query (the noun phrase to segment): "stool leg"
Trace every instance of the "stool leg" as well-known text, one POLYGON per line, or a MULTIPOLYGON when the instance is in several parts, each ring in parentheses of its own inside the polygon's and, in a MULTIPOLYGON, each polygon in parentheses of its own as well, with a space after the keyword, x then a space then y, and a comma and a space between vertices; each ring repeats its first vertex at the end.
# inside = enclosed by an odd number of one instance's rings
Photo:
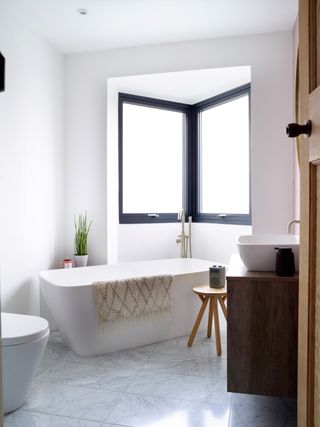
POLYGON ((212 331, 212 327, 213 309, 213 299, 214 298, 210 297, 209 310, 208 319, 207 336, 209 338, 211 337, 212 331))
POLYGON ((219 357, 221 354, 221 342, 220 331, 219 318, 218 311, 217 298, 213 298, 213 308, 214 318, 215 330, 216 348, 216 352, 219 357))
POLYGON ((227 320, 227 309, 225 305, 225 298, 221 297, 222 298, 218 298, 218 300, 222 309, 225 319, 227 320))
POLYGON ((188 342, 188 346, 191 347, 193 343, 194 339, 198 329, 203 316, 205 310, 208 302, 209 298, 207 295, 204 299, 199 312, 193 328, 190 336, 188 342))

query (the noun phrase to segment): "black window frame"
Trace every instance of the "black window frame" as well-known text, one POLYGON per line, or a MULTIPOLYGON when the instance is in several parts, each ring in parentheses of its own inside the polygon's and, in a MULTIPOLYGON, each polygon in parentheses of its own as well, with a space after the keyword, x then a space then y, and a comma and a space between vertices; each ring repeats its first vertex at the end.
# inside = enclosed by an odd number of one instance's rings
POLYGON ((193 197, 193 202, 191 208, 192 216, 194 222, 214 223, 223 224, 228 224, 251 225, 252 221, 251 192, 251 84, 246 84, 200 102, 194 105, 195 113, 192 126, 196 135, 195 138, 196 142, 193 153, 194 158, 193 165, 195 169, 193 178, 194 184, 188 191, 192 192, 189 197, 193 197), (226 212, 204 213, 200 212, 200 135, 200 116, 201 112, 211 108, 237 99, 244 96, 248 96, 249 112, 249 181, 249 214, 233 214, 226 212))
MULTIPOLYGON (((160 213, 156 212, 140 213, 123 213, 123 125, 123 103, 150 107, 185 113, 186 117, 186 151, 189 144, 189 136, 188 125, 189 121, 188 116, 190 112, 190 105, 182 103, 135 95, 124 93, 119 93, 118 100, 118 116, 119 148, 118 153, 119 157, 118 161, 119 167, 119 223, 122 224, 153 223, 169 223, 178 222, 177 217, 177 213, 160 213), (148 216, 155 214, 159 216, 148 216)), ((187 198, 188 190, 186 187, 185 192, 187 198)), ((185 175, 187 178, 188 172, 186 171, 185 175)))
POLYGON ((177 213, 159 213, 155 212, 145 213, 123 213, 123 131, 122 127, 123 121, 123 104, 126 103, 181 112, 185 114, 186 120, 185 140, 186 145, 185 174, 184 174, 186 181, 182 189, 185 193, 183 198, 185 202, 184 208, 187 216, 191 214, 193 222, 252 225, 251 193, 251 147, 250 128, 249 131, 249 214, 229 214, 226 212, 205 214, 200 212, 200 194, 199 151, 200 147, 199 120, 201 112, 216 105, 222 104, 248 94, 249 106, 249 128, 251 123, 251 84, 246 84, 200 102, 193 105, 124 93, 119 93, 118 98, 118 108, 119 156, 118 160, 119 174, 119 224, 156 223, 171 223, 178 222, 177 217, 177 213), (156 214, 159 216, 148 216, 151 214, 156 214))

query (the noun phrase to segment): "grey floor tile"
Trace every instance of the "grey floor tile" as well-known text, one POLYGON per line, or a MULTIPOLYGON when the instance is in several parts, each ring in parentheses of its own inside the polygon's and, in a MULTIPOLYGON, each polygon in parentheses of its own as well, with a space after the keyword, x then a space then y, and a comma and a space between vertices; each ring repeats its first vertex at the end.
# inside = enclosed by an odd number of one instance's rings
MULTIPOLYGON (((182 348, 188 348, 187 343, 190 336, 183 336, 179 337, 164 341, 163 341, 145 346, 145 348, 148 347, 151 349, 162 350, 169 350, 169 351, 173 350, 177 347, 182 348)), ((214 326, 212 332, 212 337, 207 339, 207 329, 198 331, 194 340, 194 343, 191 349, 197 348, 195 349, 201 352, 200 345, 204 350, 206 346, 209 350, 210 349, 215 340, 214 331, 214 326)), ((221 339, 222 342, 226 342, 226 329, 221 327, 223 325, 220 325, 221 339)))
POLYGON ((136 370, 121 368, 108 367, 95 364, 86 363, 86 364, 61 361, 51 366, 41 374, 37 376, 37 382, 51 382, 59 384, 88 387, 97 389, 115 391, 125 391, 134 380, 138 373, 136 370))
POLYGON ((51 366, 58 362, 68 351, 70 351, 61 341, 55 342, 49 341, 47 345, 41 362, 38 371, 38 375, 45 371, 47 369, 51 366))
POLYGON ((38 377, 40 375, 45 371, 56 363, 51 360, 51 361, 44 359, 41 362, 37 372, 36 377, 38 377))
POLYGON ((259 396, 249 395, 233 394, 232 399, 230 421, 230 427, 245 427, 243 426, 253 427, 257 426, 262 427, 296 427, 296 400, 259 396))
POLYGON ((145 363, 150 359, 152 360, 152 354, 154 353, 147 348, 143 347, 133 349, 115 352, 97 356, 89 357, 81 357, 69 350, 63 354, 60 359, 62 361, 75 363, 86 364, 93 366, 121 368, 122 367, 139 370, 143 368, 145 363))
POLYGON ((137 394, 160 397, 182 399, 194 401, 208 401, 214 403, 220 402, 222 404, 229 405, 230 401, 230 394, 226 392, 226 383, 225 376, 217 375, 217 378, 192 376, 186 375, 177 375, 165 373, 147 371, 143 371, 138 373, 135 379, 129 387, 127 392, 137 394))
POLYGON ((92 357, 79 357, 66 347, 58 335, 51 337, 30 396, 23 408, 5 418, 5 427, 103 427, 118 426, 143 427, 296 427, 296 402, 284 399, 277 399, 246 395, 226 393, 226 331, 221 323, 221 331, 223 351, 222 357, 216 357, 214 336, 210 339, 206 339, 206 331, 199 332, 191 348, 187 347, 187 337, 182 337, 133 349, 92 357))
POLYGON ((197 336, 193 345, 190 349, 187 345, 188 337, 183 337, 158 343, 126 350, 93 357, 80 357, 67 348, 62 348, 59 342, 59 360, 69 362, 101 366, 112 366, 117 367, 125 365, 127 368, 140 370, 146 368, 152 368, 156 355, 163 354, 162 359, 168 354, 167 358, 174 361, 186 359, 194 359, 202 356, 217 359, 226 358, 225 333, 222 332, 222 344, 223 350, 221 358, 215 355, 215 345, 214 336, 210 339, 206 338, 205 332, 201 332, 197 336))
POLYGON ((154 398, 153 397, 124 394, 121 400, 111 414, 109 422, 134 427, 212 427, 227 427, 229 418, 229 405, 211 404, 196 402, 187 402, 173 399, 154 398))
POLYGON ((121 398, 121 393, 106 391, 96 390, 85 388, 49 383, 35 383, 32 389, 29 397, 23 407, 24 410, 27 410, 55 415, 67 416, 77 418, 83 418, 89 420, 107 422, 109 415, 121 398))
POLYGON ((50 339, 45 350, 44 357, 42 357, 46 360, 51 361, 57 361, 66 353, 70 351, 68 347, 62 342, 62 340, 52 342, 50 339))
POLYGON ((219 357, 220 358, 226 358, 227 355, 226 350, 226 341, 222 334, 221 340, 222 348, 222 352, 221 356, 216 356, 215 340, 214 336, 207 338, 205 334, 197 335, 193 344, 192 347, 188 347, 187 343, 189 337, 181 337, 173 340, 157 343, 149 346, 150 350, 157 352, 169 354, 182 353, 186 356, 186 355, 191 358, 196 356, 209 356, 213 358, 219 357))
POLYGON ((150 350, 149 346, 145 347, 135 348, 119 352, 111 353, 105 356, 102 363, 105 364, 113 363, 115 365, 119 367, 123 367, 124 366, 128 368, 137 370, 146 369, 149 365, 153 363, 155 356, 154 351, 150 350))
POLYGON ((88 357, 81 357, 76 354, 66 346, 62 339, 59 335, 54 335, 54 337, 50 337, 44 356, 44 359, 49 361, 54 360, 55 362, 60 361, 79 363, 84 364, 94 365, 97 364, 98 366, 100 361, 105 359, 108 355, 88 357))
POLYGON ((187 372, 191 374, 206 376, 216 376, 215 367, 222 371, 226 365, 226 359, 216 356, 214 351, 209 347, 212 343, 206 346, 206 350, 202 351, 197 351, 202 345, 194 345, 190 350, 186 345, 187 337, 179 338, 179 339, 124 351, 115 353, 108 354, 103 357, 99 358, 99 363, 105 366, 126 367, 131 369, 144 370, 151 370, 170 373, 183 374, 187 372))
POLYGON ((4 426, 7 427, 115 427, 114 425, 103 423, 77 419, 52 415, 38 413, 21 410, 4 417, 4 426))
POLYGON ((62 355, 60 360, 63 361, 67 362, 85 364, 96 365, 100 365, 103 360, 108 358, 108 355, 102 356, 83 357, 79 356, 72 351, 68 349, 68 351, 64 352, 62 355))
POLYGON ((153 358, 149 362, 145 364, 145 369, 150 370, 168 373, 186 375, 184 374, 208 377, 217 377, 218 374, 226 377, 226 359, 221 358, 210 355, 201 355, 178 353, 165 353, 159 352, 154 354, 153 358))

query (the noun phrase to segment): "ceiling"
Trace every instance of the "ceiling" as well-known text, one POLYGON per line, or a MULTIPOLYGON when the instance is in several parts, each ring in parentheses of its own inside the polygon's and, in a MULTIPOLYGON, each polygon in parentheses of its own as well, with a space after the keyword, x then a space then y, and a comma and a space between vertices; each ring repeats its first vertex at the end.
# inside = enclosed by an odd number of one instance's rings
POLYGON ((143 75, 111 78, 108 79, 108 90, 111 86, 117 93, 120 92, 184 103, 193 104, 240 86, 251 82, 251 66, 241 66, 239 67, 233 67, 198 70, 143 75))
POLYGON ((19 19, 33 30, 42 35, 61 52, 68 53, 171 42, 209 38, 280 31, 292 29, 297 15, 298 0, 26 0, 0 0, 0 14, 8 19, 19 19), (80 8, 86 8, 90 12, 85 16, 80 15, 75 11, 80 8))

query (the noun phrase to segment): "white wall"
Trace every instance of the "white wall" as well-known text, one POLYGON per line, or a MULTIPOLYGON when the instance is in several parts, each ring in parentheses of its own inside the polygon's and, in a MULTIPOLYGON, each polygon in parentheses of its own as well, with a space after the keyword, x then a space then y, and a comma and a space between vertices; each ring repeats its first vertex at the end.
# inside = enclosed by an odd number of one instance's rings
POLYGON ((29 31, 1 10, 0 17, 0 49, 6 58, 6 91, 0 94, 0 202, 1 280, 2 310, 25 313, 39 313, 38 272, 58 265, 61 261, 63 242, 62 212, 63 194, 63 57, 43 40, 29 31))
MULTIPOLYGON (((287 222, 293 217, 293 165, 294 155, 293 144, 286 139, 284 127, 292 118, 292 34, 288 32, 270 34, 167 44, 72 55, 66 56, 66 225, 65 232, 66 240, 65 255, 72 255, 73 225, 73 216, 75 212, 87 210, 94 222, 89 242, 89 248, 92 264, 108 262, 107 230, 114 242, 109 255, 109 262, 137 257, 146 259, 150 257, 162 258, 175 252, 175 237, 172 233, 176 226, 120 226, 118 231, 115 220, 107 219, 107 186, 116 201, 117 195, 117 180, 107 182, 107 148, 106 143, 107 121, 116 119, 107 115, 107 78, 112 77, 233 66, 252 65, 252 179, 253 231, 257 233, 268 232, 285 232, 287 222)), ((194 256, 206 258, 219 256, 218 261, 224 261, 234 249, 233 242, 235 236, 251 228, 231 226, 223 231, 210 224, 196 224, 194 236, 194 256), (222 260, 216 249, 220 247, 222 260)), ((109 212, 116 205, 109 203, 109 212)), ((109 167, 116 168, 117 164, 109 164, 109 167)), ((107 144, 117 144, 109 139, 107 144)))
MULTIPOLYGON (((119 248, 118 259, 119 262, 145 260, 180 257, 180 246, 176 245, 175 240, 180 232, 181 228, 181 224, 177 223, 175 224, 148 224, 140 225, 135 227, 131 225, 120 225, 118 232, 118 244, 119 248)), ((231 254, 237 251, 235 241, 239 235, 250 233, 251 227, 245 226, 192 223, 192 245, 193 257, 228 264, 231 254)))

